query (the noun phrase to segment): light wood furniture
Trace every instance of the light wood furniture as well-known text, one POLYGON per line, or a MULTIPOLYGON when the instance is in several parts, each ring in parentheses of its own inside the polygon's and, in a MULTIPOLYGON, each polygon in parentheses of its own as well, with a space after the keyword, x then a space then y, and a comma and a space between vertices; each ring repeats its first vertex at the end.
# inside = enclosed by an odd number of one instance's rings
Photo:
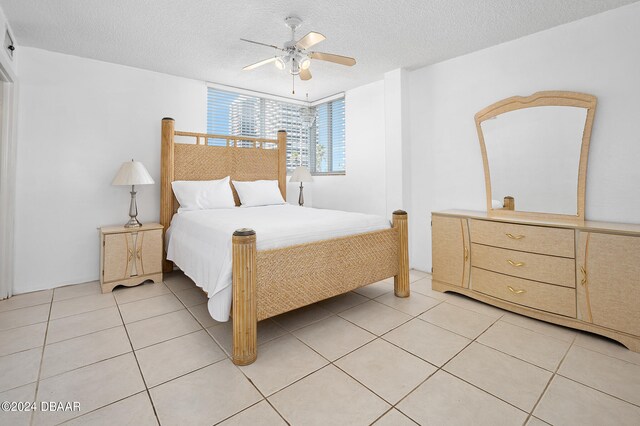
MULTIPOLYGON (((270 250, 256 251, 256 233, 250 229, 239 229, 231 236, 233 257, 232 276, 233 362, 238 365, 251 364, 257 358, 257 322, 261 320, 394 276, 396 297, 409 297, 408 233, 406 212, 396 211, 393 215, 393 227, 384 230, 270 250)), ((166 231, 178 207, 171 185, 174 180, 210 180, 231 176, 231 180, 242 181, 277 178, 282 195, 286 200, 286 132, 280 131, 276 140, 175 131, 174 120, 166 117, 162 121, 161 176, 161 224, 166 231), (208 146, 209 139, 224 140, 224 146, 208 146), (175 136, 191 138, 194 143, 178 143, 175 136)), ((173 264, 167 261, 163 250, 164 271, 171 271, 173 264)))
POLYGON ((563 221, 497 217, 481 212, 452 210, 432 213, 433 290, 456 292, 504 309, 552 323, 596 333, 617 340, 635 352, 640 352, 640 225, 587 221, 580 223, 569 223, 563 221))
POLYGON ((586 177, 590 140, 597 101, 595 96, 582 93, 563 91, 542 91, 526 97, 517 96, 508 98, 495 103, 478 112, 475 116, 475 120, 481 151, 484 170, 486 193, 487 211, 490 216, 501 217, 510 217, 561 221, 580 222, 584 221, 584 216, 586 177), (482 122, 495 118, 501 114, 522 109, 542 106, 564 106, 586 108, 586 117, 582 140, 578 170, 577 203, 577 212, 576 216, 559 214, 519 211, 513 206, 517 200, 505 198, 505 206, 501 209, 493 209, 492 204, 492 197, 490 168, 482 126, 482 122))
POLYGON ((100 260, 100 281, 102 293, 111 292, 117 285, 132 286, 137 285, 149 279, 155 283, 162 281, 162 249, 163 225, 156 223, 150 223, 137 228, 126 228, 122 226, 112 226, 100 228, 101 249, 100 260))

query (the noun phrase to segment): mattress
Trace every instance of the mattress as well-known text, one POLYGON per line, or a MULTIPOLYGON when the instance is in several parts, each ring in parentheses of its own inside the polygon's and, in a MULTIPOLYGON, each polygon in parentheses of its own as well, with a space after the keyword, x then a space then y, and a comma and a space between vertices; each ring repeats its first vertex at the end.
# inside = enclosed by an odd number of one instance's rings
POLYGON ((167 233, 167 259, 171 260, 189 277, 209 295, 208 311, 215 320, 224 322, 229 318, 232 296, 232 253, 231 238, 234 231, 240 228, 250 228, 256 231, 256 240, 257 250, 266 250, 391 228, 390 220, 378 216, 332 210, 308 208, 286 204, 258 207, 189 211, 174 215, 167 233))

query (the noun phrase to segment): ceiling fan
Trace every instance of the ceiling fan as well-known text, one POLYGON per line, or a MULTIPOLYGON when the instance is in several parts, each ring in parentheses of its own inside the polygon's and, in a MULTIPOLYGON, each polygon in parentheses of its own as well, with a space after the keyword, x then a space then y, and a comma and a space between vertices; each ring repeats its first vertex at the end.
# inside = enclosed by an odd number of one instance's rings
POLYGON ((312 78, 310 70, 311 60, 314 59, 326 61, 348 66, 353 66, 357 62, 354 58, 333 54, 311 51, 307 50, 315 45, 323 41, 326 37, 319 33, 311 31, 300 39, 296 41, 295 34, 296 30, 302 25, 302 20, 294 16, 290 16, 285 19, 286 26, 291 29, 292 36, 290 40, 284 43, 283 47, 268 44, 245 39, 241 39, 242 41, 273 48, 282 53, 270 58, 255 63, 242 68, 245 72, 273 62, 278 69, 283 70, 288 68, 288 72, 293 76, 299 75, 301 80, 308 80, 312 78))

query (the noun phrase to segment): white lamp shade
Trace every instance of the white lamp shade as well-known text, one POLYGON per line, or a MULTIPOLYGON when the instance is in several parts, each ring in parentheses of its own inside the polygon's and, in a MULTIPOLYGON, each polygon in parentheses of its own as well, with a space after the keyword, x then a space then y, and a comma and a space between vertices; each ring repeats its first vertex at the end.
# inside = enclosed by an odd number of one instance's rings
POLYGON ((314 181, 312 176, 307 168, 303 166, 299 166, 294 170, 292 175, 290 179, 290 182, 310 182, 314 181))
POLYGON ((125 186, 138 185, 153 184, 154 181, 142 163, 131 160, 123 163, 120 168, 117 174, 113 180, 111 185, 127 185, 125 186))

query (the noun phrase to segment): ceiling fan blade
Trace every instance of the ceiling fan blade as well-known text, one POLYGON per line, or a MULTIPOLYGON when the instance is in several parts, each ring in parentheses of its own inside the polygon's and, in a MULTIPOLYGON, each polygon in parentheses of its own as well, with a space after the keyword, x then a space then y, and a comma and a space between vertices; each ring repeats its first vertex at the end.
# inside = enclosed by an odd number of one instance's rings
POLYGON ((267 44, 259 42, 241 38, 240 40, 246 42, 258 45, 274 48, 278 50, 284 50, 279 47, 274 45, 267 44))
POLYGON ((309 80, 313 77, 312 76, 309 69, 301 69, 299 75, 301 80, 305 80, 303 81, 309 80))
POLYGON ((304 50, 308 49, 316 44, 322 42, 327 38, 325 36, 319 33, 311 31, 299 40, 297 42, 295 46, 300 49, 304 50))
POLYGON ((244 67, 242 70, 245 71, 254 69, 266 64, 273 62, 278 58, 276 57, 272 57, 244 67))
POLYGON ((335 63, 348 66, 352 66, 356 64, 356 60, 354 58, 333 54, 318 52, 312 52, 310 55, 311 58, 335 63))

